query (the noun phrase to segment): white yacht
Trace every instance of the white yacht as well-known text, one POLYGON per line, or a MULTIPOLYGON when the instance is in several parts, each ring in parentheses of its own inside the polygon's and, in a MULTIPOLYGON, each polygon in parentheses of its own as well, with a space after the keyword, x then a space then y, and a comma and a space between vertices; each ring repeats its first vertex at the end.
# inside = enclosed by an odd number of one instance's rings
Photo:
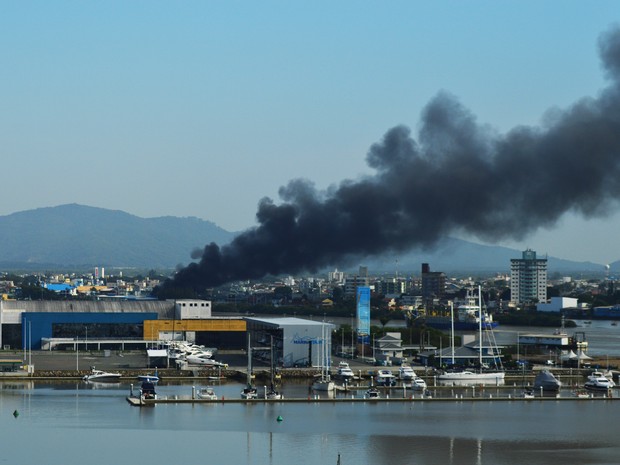
POLYGON ((399 371, 398 375, 400 380, 404 382, 411 382, 416 376, 416 375, 412 367, 406 364, 402 364, 399 369, 399 371))
POLYGON ((83 380, 93 382, 119 382, 121 377, 121 373, 113 373, 107 372, 100 370, 95 369, 95 367, 91 367, 91 372, 83 377, 83 380))
POLYGON ((591 390, 608 390, 616 386, 615 385, 614 381, 607 377, 600 371, 595 371, 588 376, 587 380, 584 385, 585 388, 591 390))
POLYGON ((377 372, 375 377, 375 381, 377 386, 385 386, 390 387, 396 384, 395 376, 393 374, 391 370, 387 369, 382 369, 377 372))
POLYGON ((344 361, 341 361, 338 366, 338 369, 336 375, 335 375, 337 378, 347 382, 351 381, 355 376, 353 371, 350 367, 348 363, 344 361))
POLYGON ((427 384, 424 379, 421 378, 416 375, 411 381, 411 385, 412 389, 417 390, 426 390, 427 388, 427 384))
POLYGON ((196 354, 186 356, 186 362, 190 365, 197 365, 211 367, 227 367, 227 365, 212 359, 210 355, 206 353, 196 354))

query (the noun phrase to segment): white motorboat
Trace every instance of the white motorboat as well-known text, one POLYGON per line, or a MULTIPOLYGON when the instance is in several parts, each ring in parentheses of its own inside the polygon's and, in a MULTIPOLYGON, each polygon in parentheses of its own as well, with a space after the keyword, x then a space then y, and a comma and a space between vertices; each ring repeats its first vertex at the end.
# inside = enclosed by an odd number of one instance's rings
POLYGON ((211 358, 211 355, 204 353, 196 354, 186 356, 186 362, 190 365, 197 365, 209 367, 227 367, 227 365, 221 362, 219 362, 211 358))
POLYGON ((383 369, 378 371, 375 377, 375 381, 377 386, 383 386, 390 387, 396 384, 396 378, 393 374, 391 370, 387 369, 383 369))
POLYGON ((406 364, 402 364, 399 369, 398 376, 401 381, 406 382, 411 382, 416 376, 415 372, 412 367, 406 364))
POLYGON ((600 371, 595 371, 588 376, 587 380, 584 385, 585 389, 594 390, 605 391, 615 387, 614 381, 607 377, 600 371))
POLYGON ((196 396, 201 399, 208 400, 217 400, 218 398, 212 387, 203 387, 196 390, 196 396))
POLYGON ((93 382, 118 382, 121 377, 121 373, 113 373, 95 369, 96 368, 92 366, 90 374, 84 376, 82 380, 93 382))
POLYGON ((353 371, 350 367, 348 363, 344 361, 341 361, 338 366, 338 368, 337 372, 335 376, 339 379, 344 380, 342 381, 348 382, 354 379, 355 376, 353 371))
POLYGON ((204 355, 210 359, 218 349, 208 348, 189 343, 185 341, 177 341, 171 343, 168 347, 168 358, 174 360, 186 360, 187 357, 193 355, 204 355))
POLYGON ((424 379, 421 378, 416 375, 411 381, 411 385, 412 389, 417 390, 426 390, 427 388, 427 384, 424 379))
POLYGON ((380 394, 378 390, 374 387, 370 387, 366 392, 364 398, 367 399, 378 399, 380 398, 380 394))

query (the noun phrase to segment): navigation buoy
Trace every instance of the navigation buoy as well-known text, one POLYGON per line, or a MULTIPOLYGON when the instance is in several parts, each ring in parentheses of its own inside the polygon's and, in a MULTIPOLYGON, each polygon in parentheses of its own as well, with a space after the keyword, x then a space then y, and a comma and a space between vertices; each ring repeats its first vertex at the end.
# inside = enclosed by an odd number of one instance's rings
POLYGON ((279 415, 277 418, 277 422, 281 422, 283 421, 283 417, 279 415))
POLYGON ((16 409, 13 413, 13 415, 16 419, 19 415, 19 413, 16 409))

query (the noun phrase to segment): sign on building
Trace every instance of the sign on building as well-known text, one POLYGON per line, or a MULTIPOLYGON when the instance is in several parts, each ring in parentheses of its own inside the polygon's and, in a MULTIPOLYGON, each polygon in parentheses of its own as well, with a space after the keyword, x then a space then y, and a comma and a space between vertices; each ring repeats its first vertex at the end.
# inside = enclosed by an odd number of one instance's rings
POLYGON ((359 339, 367 339, 370 333, 370 287, 358 287, 356 292, 357 312, 357 331, 359 339))

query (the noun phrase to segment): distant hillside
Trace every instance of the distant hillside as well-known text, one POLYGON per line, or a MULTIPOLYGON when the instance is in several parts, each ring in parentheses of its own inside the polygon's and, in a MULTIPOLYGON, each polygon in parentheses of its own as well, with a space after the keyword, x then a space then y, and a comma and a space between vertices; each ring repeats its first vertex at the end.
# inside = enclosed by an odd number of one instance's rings
POLYGON ((179 264, 189 264, 191 252, 211 242, 222 244, 229 242, 234 235, 211 222, 192 217, 186 218, 169 217, 141 218, 124 212, 72 204, 20 212, 0 217, 0 264, 4 268, 32 267, 41 264, 50 269, 54 266, 99 266, 153 268, 173 268, 179 264))
MULTIPOLYGON (((377 259, 370 258, 364 261, 373 272, 381 271, 391 273, 398 271, 404 273, 413 271, 419 274, 421 267, 421 263, 429 263, 432 271, 443 271, 449 273, 510 273, 510 260, 514 258, 521 258, 523 251, 500 246, 483 245, 455 238, 444 238, 438 242, 432 250, 415 249, 403 254, 392 254, 388 257, 377 259)), ((558 273, 583 272, 598 272, 602 273, 604 269, 602 265, 590 262, 577 262, 548 256, 548 274, 558 273)), ((545 258, 544 254, 538 253, 538 257, 545 258)))
MULTIPOLYGON (((41 270, 59 270, 83 267, 101 266, 111 268, 171 269, 180 264, 187 265, 191 260, 191 252, 212 242, 222 245, 228 243, 235 235, 210 222, 193 217, 185 218, 173 217, 141 218, 121 211, 72 204, 31 210, 0 217, 0 270, 34 269, 41 270)), ((429 263, 433 271, 472 273, 509 272, 511 258, 519 258, 522 251, 501 247, 482 245, 458 239, 446 238, 438 243, 433 251, 416 250, 406 253, 385 255, 379 258, 353 259, 348 264, 353 271, 360 264, 367 265, 373 274, 383 272, 392 273, 396 270, 403 273, 419 272, 421 263, 429 263)), ((575 262, 549 257, 549 272, 594 272, 603 270, 602 265, 585 262, 575 262)), ((333 266, 346 270, 347 264, 341 263, 333 266)))

